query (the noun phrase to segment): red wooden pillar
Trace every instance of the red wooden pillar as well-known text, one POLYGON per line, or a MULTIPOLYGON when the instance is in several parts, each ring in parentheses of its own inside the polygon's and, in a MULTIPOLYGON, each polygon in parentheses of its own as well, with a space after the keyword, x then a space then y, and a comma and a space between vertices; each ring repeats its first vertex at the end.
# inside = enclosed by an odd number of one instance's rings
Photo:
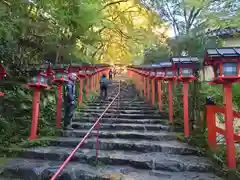
POLYGON ((230 83, 226 83, 228 84, 224 84, 225 93, 225 101, 226 105, 225 112, 225 126, 226 136, 225 134, 226 142, 227 160, 228 168, 233 169, 237 168, 236 167, 236 158, 234 140, 233 120, 232 100, 232 84, 230 83))
POLYGON ((139 74, 140 88, 141 94, 142 96, 143 90, 143 78, 141 74, 139 74))
POLYGON ((39 114, 39 110, 40 94, 40 88, 36 88, 38 87, 34 88, 34 92, 32 106, 32 122, 30 135, 29 139, 31 140, 35 140, 37 136, 38 119, 39 114))
POLYGON ((138 74, 138 78, 139 88, 140 93, 142 90, 142 83, 140 74, 138 74))
POLYGON ((151 100, 153 107, 155 103, 155 81, 153 77, 151 81, 152 89, 151 87, 152 93, 152 99, 151 97, 152 102, 151 100))
POLYGON ((83 83, 83 79, 81 78, 79 78, 79 91, 78 104, 81 104, 82 102, 82 95, 83 83))
POLYGON ((95 81, 95 73, 92 78, 93 78, 92 82, 92 86, 94 91, 96 90, 95 83, 96 79, 95 81))
POLYGON ((98 82, 99 84, 98 79, 98 71, 95 75, 95 89, 98 90, 98 82))
POLYGON ((223 94, 224 94, 223 99, 223 103, 225 106, 226 99, 225 101, 226 95, 225 97, 226 92, 225 94, 225 88, 223 84, 223 94))
POLYGON ((159 80, 157 81, 158 87, 158 104, 159 112, 162 112, 162 95, 161 84, 161 80, 159 80))
POLYGON ((97 72, 96 77, 96 88, 99 89, 99 82, 100 72, 97 72))
POLYGON ((188 81, 184 81, 183 84, 183 98, 184 114, 184 135, 185 137, 189 137, 189 118, 188 113, 189 115, 188 110, 188 83, 189 83, 188 81))
POLYGON ((172 108, 173 104, 172 99, 173 101, 172 97, 173 99, 172 94, 172 83, 174 83, 170 80, 169 82, 168 80, 168 96, 169 110, 169 120, 172 121, 173 121, 173 106, 172 108))
POLYGON ((91 90, 94 91, 94 74, 92 74, 91 77, 91 90))
POLYGON ((148 90, 147 88, 148 92, 147 91, 148 98, 147 96, 149 102, 151 99, 151 87, 150 80, 151 79, 147 78, 147 86, 148 90))
POLYGON ((61 128, 62 111, 62 107, 63 99, 62 100, 63 92, 62 94, 63 88, 63 83, 59 82, 58 85, 58 97, 56 109, 56 128, 61 128))
POLYGON ((89 79, 88 84, 88 88, 90 93, 92 90, 92 86, 91 88, 92 82, 92 76, 90 74, 88 81, 89 79))
POLYGON ((96 74, 94 74, 93 77, 92 85, 93 87, 94 92, 96 89, 96 85, 95 87, 96 83, 96 74))
POLYGON ((85 91, 86 95, 86 99, 88 99, 89 89, 89 77, 87 75, 86 80, 86 87, 85 91))
POLYGON ((145 99, 147 95, 146 84, 146 77, 143 77, 143 78, 144 83, 143 81, 144 88, 143 86, 144 90, 143 88, 144 94, 145 99))
POLYGON ((217 149, 216 136, 216 124, 215 105, 207 105, 206 108, 206 116, 208 132, 208 144, 211 149, 215 150, 217 149))

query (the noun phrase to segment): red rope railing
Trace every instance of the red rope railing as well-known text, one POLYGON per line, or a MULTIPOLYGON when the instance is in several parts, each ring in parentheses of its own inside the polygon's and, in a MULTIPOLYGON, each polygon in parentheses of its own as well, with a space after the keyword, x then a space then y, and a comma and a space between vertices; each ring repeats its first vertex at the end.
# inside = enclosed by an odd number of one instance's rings
POLYGON ((79 143, 75 148, 70 154, 67 158, 59 168, 56 173, 52 176, 51 180, 56 180, 56 179, 68 163, 78 150, 84 143, 92 131, 96 128, 97 130, 96 147, 96 160, 98 157, 98 140, 100 125, 100 121, 109 108, 114 102, 118 97, 120 93, 120 81, 119 83, 118 92, 111 102, 106 108, 90 129, 79 143))

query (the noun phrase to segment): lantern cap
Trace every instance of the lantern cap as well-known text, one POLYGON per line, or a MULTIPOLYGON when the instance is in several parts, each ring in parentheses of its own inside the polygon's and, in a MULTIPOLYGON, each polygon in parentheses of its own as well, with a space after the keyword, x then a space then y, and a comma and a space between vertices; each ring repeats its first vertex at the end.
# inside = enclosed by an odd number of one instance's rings
POLYGON ((162 62, 153 64, 149 64, 143 65, 131 66, 134 68, 148 69, 159 68, 168 68, 172 67, 172 63, 168 61, 169 62, 162 62))
POLYGON ((198 63, 199 61, 200 60, 196 57, 186 56, 181 56, 177 57, 173 57, 171 58, 171 62, 174 64, 179 64, 194 63, 198 63))
POLYGON ((206 53, 208 56, 209 57, 240 57, 240 47, 226 47, 222 48, 212 48, 206 49, 206 53))
POLYGON ((214 61, 224 61, 239 62, 240 52, 240 47, 225 47, 221 48, 209 48, 205 50, 204 65, 212 65, 214 61))
POLYGON ((162 62, 158 65, 162 68, 165 68, 172 67, 172 63, 170 62, 162 62))

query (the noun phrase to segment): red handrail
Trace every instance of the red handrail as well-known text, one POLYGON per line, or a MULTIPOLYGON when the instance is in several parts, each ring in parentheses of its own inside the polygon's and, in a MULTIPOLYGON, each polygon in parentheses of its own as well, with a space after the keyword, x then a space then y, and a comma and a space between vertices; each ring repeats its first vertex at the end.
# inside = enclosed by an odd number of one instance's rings
MULTIPOLYGON (((207 118, 207 123, 209 131, 208 132, 208 140, 209 146, 215 148, 215 150, 217 145, 216 138, 216 133, 219 133, 225 136, 226 136, 226 130, 219 127, 217 127, 216 122, 216 113, 220 113, 225 114, 225 107, 220 107, 213 105, 208 105, 206 106, 207 118)), ((238 118, 240 118, 240 112, 233 110, 233 117, 238 118)), ((240 136, 238 134, 234 134, 234 138, 239 144, 240 140, 240 136)))
MULTIPOLYGON (((234 128, 232 127, 224 129, 219 127, 217 127, 216 120, 216 113, 223 113, 226 117, 225 113, 226 113, 225 107, 220 107, 213 105, 207 105, 206 108, 207 121, 208 133, 208 144, 210 148, 214 150, 218 150, 217 141, 216 142, 217 137, 217 133, 223 134, 226 140, 226 149, 228 165, 229 168, 236 168, 236 159, 235 152, 232 154, 228 153, 229 151, 229 149, 234 149, 234 141, 233 143, 229 143, 229 141, 227 141, 228 138, 232 136, 234 140, 235 141, 240 142, 240 137, 238 134, 234 133, 234 128), (234 165, 230 165, 230 161, 232 164, 234 165)), ((240 118, 240 112, 234 111, 233 109, 233 118, 240 118)))
MULTIPOLYGON (((83 144, 86 140, 95 127, 99 127, 100 124, 99 123, 101 119, 109 108, 113 103, 119 95, 120 93, 120 80, 119 82, 118 92, 117 94, 103 112, 93 125, 83 138, 71 153, 68 157, 59 168, 56 173, 52 176, 51 180, 56 180, 56 179, 60 173, 61 173, 64 168, 69 162, 74 155, 77 151, 83 144)), ((98 142, 98 138, 97 136, 97 140, 98 142)), ((97 156, 97 153, 96 154, 97 156)))

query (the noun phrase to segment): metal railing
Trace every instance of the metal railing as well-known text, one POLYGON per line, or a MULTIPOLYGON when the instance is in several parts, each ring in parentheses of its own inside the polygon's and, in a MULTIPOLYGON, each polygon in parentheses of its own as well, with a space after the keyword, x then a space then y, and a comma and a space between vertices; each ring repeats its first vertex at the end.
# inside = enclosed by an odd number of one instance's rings
MULTIPOLYGON (((100 121, 104 115, 110 107, 115 101, 119 96, 120 92, 121 81, 119 81, 118 90, 118 92, 111 102, 106 108, 93 125, 83 138, 75 148, 70 154, 67 158, 59 168, 56 173, 52 176, 51 180, 56 180, 56 179, 60 174, 65 167, 78 150, 84 143, 87 139, 91 132, 95 129, 97 130, 96 143, 96 159, 98 159, 98 151, 99 137, 100 121)), ((118 109, 119 107, 119 101, 118 103, 118 109)))

